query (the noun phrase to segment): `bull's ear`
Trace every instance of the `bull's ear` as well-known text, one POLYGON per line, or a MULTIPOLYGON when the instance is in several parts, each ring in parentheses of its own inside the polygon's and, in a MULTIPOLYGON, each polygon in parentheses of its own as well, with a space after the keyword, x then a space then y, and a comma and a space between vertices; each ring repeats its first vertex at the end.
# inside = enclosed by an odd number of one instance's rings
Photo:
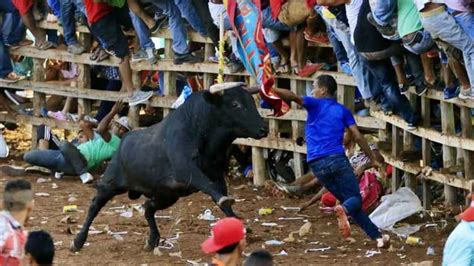
POLYGON ((222 101, 222 97, 221 93, 212 93, 209 91, 204 91, 203 98, 204 96, 205 101, 213 105, 217 105, 216 106, 220 105, 222 101))

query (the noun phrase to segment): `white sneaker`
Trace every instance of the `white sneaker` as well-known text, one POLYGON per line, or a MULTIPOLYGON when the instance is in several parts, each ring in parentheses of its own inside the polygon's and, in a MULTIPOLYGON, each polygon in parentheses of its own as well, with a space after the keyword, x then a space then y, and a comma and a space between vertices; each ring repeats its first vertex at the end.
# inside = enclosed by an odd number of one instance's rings
POLYGON ((87 172, 85 173, 81 175, 80 174, 80 179, 81 179, 83 184, 87 184, 92 182, 94 179, 92 175, 89 173, 87 172))
POLYGON ((129 98, 129 106, 134 106, 145 102, 154 95, 152 91, 145 92, 140 90, 136 90, 132 93, 134 94, 130 97, 129 98))
POLYGON ((62 172, 56 172, 55 171, 54 176, 56 179, 61 179, 63 177, 64 173, 62 172))
POLYGON ((463 100, 474 100, 474 92, 470 89, 462 89, 459 94, 458 97, 463 100))

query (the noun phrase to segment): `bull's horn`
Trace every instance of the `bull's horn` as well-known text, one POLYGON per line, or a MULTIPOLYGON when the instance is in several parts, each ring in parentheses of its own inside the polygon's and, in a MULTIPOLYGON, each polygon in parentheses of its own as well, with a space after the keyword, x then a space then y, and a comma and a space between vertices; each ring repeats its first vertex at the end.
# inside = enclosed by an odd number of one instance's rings
POLYGON ((210 93, 214 94, 222 91, 236 87, 242 86, 246 83, 240 82, 224 82, 226 83, 215 84, 210 87, 210 93))
POLYGON ((260 86, 254 86, 250 87, 246 87, 245 89, 251 94, 255 94, 259 92, 260 90, 260 86))

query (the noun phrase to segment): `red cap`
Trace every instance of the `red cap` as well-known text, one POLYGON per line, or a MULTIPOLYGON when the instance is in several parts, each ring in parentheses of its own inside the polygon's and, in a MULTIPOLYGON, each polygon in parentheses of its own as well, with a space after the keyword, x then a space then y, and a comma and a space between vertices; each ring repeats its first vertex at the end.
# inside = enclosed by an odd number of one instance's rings
POLYGON ((216 252, 225 247, 235 244, 239 243, 245 236, 245 230, 243 222, 238 219, 234 218, 223 218, 216 223, 212 228, 212 236, 201 244, 202 251, 207 254, 216 252))
POLYGON ((471 202, 470 207, 469 207, 462 213, 459 216, 460 219, 469 222, 474 222, 474 192, 471 196, 471 202))

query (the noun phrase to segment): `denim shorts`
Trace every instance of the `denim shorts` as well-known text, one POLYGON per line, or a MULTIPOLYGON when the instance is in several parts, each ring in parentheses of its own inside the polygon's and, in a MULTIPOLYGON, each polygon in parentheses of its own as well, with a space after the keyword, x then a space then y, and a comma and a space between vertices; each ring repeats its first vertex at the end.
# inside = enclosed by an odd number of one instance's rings
POLYGON ((424 30, 418 30, 418 31, 403 37, 402 40, 404 47, 411 52, 415 54, 421 54, 426 52, 430 50, 434 47, 435 44, 429 32, 428 32, 424 30))
POLYGON ((122 31, 121 24, 116 17, 115 12, 112 12, 102 18, 98 21, 91 25, 91 30, 94 36, 95 36, 100 40, 101 44, 105 50, 115 56, 122 59, 129 54, 128 43, 126 38, 122 31))

